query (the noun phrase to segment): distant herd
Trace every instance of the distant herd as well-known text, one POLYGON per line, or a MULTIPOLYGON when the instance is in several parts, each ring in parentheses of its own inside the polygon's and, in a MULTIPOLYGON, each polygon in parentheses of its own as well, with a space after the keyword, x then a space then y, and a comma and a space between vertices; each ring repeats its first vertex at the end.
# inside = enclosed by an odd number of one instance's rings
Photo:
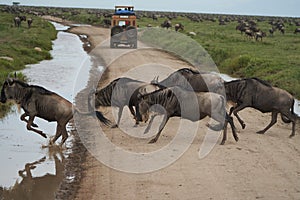
POLYGON ((286 91, 272 86, 268 83, 257 78, 250 78, 242 79, 226 82, 216 74, 207 72, 200 72, 196 70, 187 68, 182 68, 172 73, 165 79, 159 82, 157 78, 148 83, 126 77, 121 77, 114 80, 104 87, 90 93, 87 98, 88 106, 88 112, 83 112, 72 105, 72 103, 57 94, 42 87, 25 83, 15 78, 8 77, 2 87, 1 92, 0 103, 6 103, 9 99, 20 105, 24 112, 21 116, 21 120, 26 122, 26 126, 28 130, 33 131, 46 138, 47 136, 43 131, 36 129, 38 125, 34 123, 35 117, 57 122, 57 127, 55 136, 51 141, 52 145, 62 135, 61 145, 65 142, 68 137, 66 125, 73 117, 73 111, 83 115, 91 115, 95 113, 97 118, 104 124, 113 128, 118 127, 124 106, 128 106, 135 121, 135 126, 138 126, 139 122, 150 122, 144 133, 148 133, 154 118, 158 115, 164 116, 157 134, 149 143, 155 143, 158 139, 169 119, 173 117, 179 117, 193 121, 201 120, 207 116, 215 120, 219 124, 215 125, 206 125, 211 129, 217 131, 223 130, 223 138, 220 144, 224 144, 227 138, 227 124, 230 124, 233 136, 236 141, 239 140, 233 118, 231 116, 232 112, 237 119, 244 130, 246 124, 237 113, 247 107, 251 107, 265 113, 272 113, 271 121, 267 127, 256 133, 263 134, 276 123, 278 114, 280 114, 283 122, 288 123, 292 123, 292 130, 290 137, 295 136, 296 121, 300 119, 294 111, 295 98, 286 91), (113 126, 111 121, 104 116, 98 109, 101 106, 118 107, 119 111, 117 122, 113 126), (226 106, 228 100, 233 105, 228 113, 226 110, 226 106), (95 104, 93 106, 90 99, 94 96, 95 100, 95 104), (151 107, 158 104, 162 107, 151 107))
MULTIPOLYGON (((176 23, 172 25, 172 20, 178 21, 178 17, 185 17, 193 22, 200 23, 205 21, 218 22, 219 25, 224 26, 231 22, 238 22, 236 29, 244 33, 247 38, 262 41, 267 35, 272 36, 277 31, 284 35, 287 32, 286 25, 296 25, 296 29, 292 32, 296 34, 300 33, 300 19, 291 17, 282 17, 260 16, 231 15, 221 14, 206 14, 175 12, 144 11, 136 11, 136 15, 138 19, 145 17, 152 19, 154 21, 158 21, 158 19, 163 19, 161 26, 168 29, 174 27, 175 31, 184 30, 184 24, 180 23, 176 23), (261 22, 266 20, 270 26, 267 30, 264 26, 264 31, 257 26, 257 22, 261 22)), ((40 16, 49 15, 65 19, 67 15, 77 16, 84 10, 73 8, 55 8, 55 10, 47 7, 43 8, 26 6, 4 6, 0 8, 4 12, 14 13, 16 16, 14 19, 15 26, 19 27, 22 21, 26 21, 26 16, 20 15, 21 13, 32 16, 40 16)), ((113 10, 105 9, 84 9, 88 14, 102 20, 102 25, 106 27, 110 26, 113 10)), ((27 19, 28 26, 30 29, 32 22, 32 18, 27 19)), ((193 32, 187 35, 195 36, 195 32, 193 32)), ((148 28, 153 25, 148 24, 148 28)), ((88 21, 92 21, 92 19, 88 19, 88 21)))

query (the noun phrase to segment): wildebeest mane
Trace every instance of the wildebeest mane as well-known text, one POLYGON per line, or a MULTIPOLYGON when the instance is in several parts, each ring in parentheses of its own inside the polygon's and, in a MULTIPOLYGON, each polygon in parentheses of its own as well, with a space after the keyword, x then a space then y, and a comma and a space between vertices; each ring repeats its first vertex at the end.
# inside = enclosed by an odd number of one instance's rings
POLYGON ((248 78, 238 79, 227 82, 224 83, 232 83, 239 82, 245 80, 245 81, 253 79, 256 80, 264 85, 268 87, 272 87, 272 85, 266 81, 260 79, 256 77, 251 77, 253 78, 248 78))
POLYGON ((183 68, 177 71, 178 72, 182 72, 183 71, 194 74, 200 74, 200 72, 196 70, 194 70, 190 68, 183 68))
POLYGON ((22 86, 23 87, 27 88, 31 88, 37 91, 41 94, 47 95, 51 95, 55 93, 53 92, 48 90, 43 87, 35 85, 30 85, 22 81, 15 79, 13 81, 18 84, 22 86))
POLYGON ((272 87, 272 85, 266 81, 260 79, 256 77, 255 77, 251 79, 254 79, 258 81, 264 85, 270 87, 272 87))

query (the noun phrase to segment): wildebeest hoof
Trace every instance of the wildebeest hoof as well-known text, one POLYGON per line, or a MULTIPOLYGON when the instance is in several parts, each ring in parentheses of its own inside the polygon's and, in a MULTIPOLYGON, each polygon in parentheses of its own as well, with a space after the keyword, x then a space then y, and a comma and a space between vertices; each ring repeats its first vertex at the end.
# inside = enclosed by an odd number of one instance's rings
POLYGON ((42 133, 39 134, 42 136, 42 137, 47 138, 47 135, 46 134, 42 132, 42 133))
POLYGON ((259 134, 264 134, 266 132, 262 131, 259 131, 255 133, 259 134))
POLYGON ((235 141, 238 142, 239 140, 239 138, 238 137, 234 137, 235 141))
POLYGON ((156 138, 153 139, 148 142, 148 144, 152 144, 156 142, 157 141, 156 138))
POLYGON ((118 126, 119 125, 115 124, 110 127, 112 128, 117 128, 118 126))
POLYGON ((32 123, 32 127, 38 128, 38 125, 34 123, 32 123))
POLYGON ((292 134, 288 137, 291 138, 295 136, 295 134, 292 134))
POLYGON ((245 123, 242 123, 242 129, 245 129, 246 125, 245 123))

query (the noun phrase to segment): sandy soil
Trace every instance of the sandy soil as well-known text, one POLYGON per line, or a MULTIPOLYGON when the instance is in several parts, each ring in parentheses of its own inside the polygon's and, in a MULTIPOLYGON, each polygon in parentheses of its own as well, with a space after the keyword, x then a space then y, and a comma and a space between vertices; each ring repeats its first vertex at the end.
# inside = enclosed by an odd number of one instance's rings
MULTIPOLYGON (((199 149, 204 139, 207 119, 203 120, 199 125, 196 136, 187 151, 175 162, 167 167, 153 172, 138 174, 122 172, 106 166, 96 159, 91 153, 87 152, 84 161, 81 165, 82 170, 82 178, 75 199, 199 199, 226 199, 230 200, 251 199, 300 199, 300 138, 298 133, 292 140, 288 138, 291 131, 291 125, 282 123, 280 119, 265 135, 259 135, 255 132, 265 127, 270 122, 270 114, 263 114, 252 109, 246 109, 240 113, 247 126, 243 131, 236 120, 235 123, 238 129, 240 140, 236 143, 232 137, 230 129, 228 129, 228 139, 224 146, 217 144, 209 154, 203 159, 199 159, 199 149)), ((103 65, 107 67, 98 86, 103 87, 116 78, 122 76, 128 76, 148 81, 152 79, 154 73, 146 65, 161 66, 159 73, 161 79, 168 75, 170 68, 176 69, 190 66, 186 63, 167 53, 153 49, 142 48, 143 44, 139 44, 139 50, 115 49, 110 49, 108 45, 109 30, 97 27, 75 27, 70 31, 77 34, 87 34, 93 48, 90 53, 97 62, 96 66, 103 65)), ((126 107, 120 128, 112 129, 100 125, 107 138, 114 144, 129 151, 140 152, 150 152, 161 148, 170 143, 177 131, 180 118, 173 118, 169 121, 160 138, 156 144, 147 144, 150 138, 143 139, 132 137, 125 133, 133 129, 134 122, 126 107)), ((101 147, 97 142, 99 123, 94 118, 89 118, 77 127, 79 131, 84 133, 89 147, 101 152, 101 147)), ((108 108, 103 111, 108 118, 114 120, 112 109, 108 108)), ((90 86, 97 78, 98 74, 92 69, 90 86)), ((186 135, 192 130, 186 129, 186 135)))

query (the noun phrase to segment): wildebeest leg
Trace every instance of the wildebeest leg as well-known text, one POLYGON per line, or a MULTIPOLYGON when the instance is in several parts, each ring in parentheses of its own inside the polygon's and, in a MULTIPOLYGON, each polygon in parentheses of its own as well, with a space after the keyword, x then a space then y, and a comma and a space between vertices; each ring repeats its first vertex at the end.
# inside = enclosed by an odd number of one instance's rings
MULTIPOLYGON (((25 118, 28 116, 25 112, 24 114, 22 114, 20 118, 21 120, 26 122, 27 124, 28 122, 29 121, 25 118)), ((34 123, 32 123, 32 127, 38 127, 38 125, 34 123)))
POLYGON ((226 123, 224 128, 227 129, 227 125, 229 121, 229 125, 230 124, 233 136, 236 142, 239 140, 238 136, 236 132, 236 128, 234 124, 233 118, 226 113, 226 120, 225 124, 226 123))
MULTIPOLYGON (((129 106, 129 109, 131 113, 134 117, 134 119, 136 119, 136 115, 134 110, 133 107, 134 106, 129 106)), ((137 109, 137 106, 136 107, 137 109)))
POLYGON ((68 137, 67 131, 65 127, 66 125, 62 126, 61 125, 61 129, 62 139, 61 144, 62 146, 67 139, 68 137))
POLYGON ((244 105, 239 105, 235 107, 234 108, 232 107, 230 110, 230 114, 229 114, 230 116, 232 112, 233 114, 235 115, 242 127, 243 130, 246 126, 243 120, 239 117, 238 112, 244 109, 245 108, 247 107, 244 105), (234 109, 231 111, 232 108, 234 109))
POLYGON ((119 107, 118 116, 117 123, 111 126, 111 128, 117 128, 119 125, 121 118, 123 110, 124 107, 119 107))
POLYGON ((277 119, 278 111, 273 111, 272 114, 272 118, 270 123, 266 128, 262 130, 257 132, 259 134, 263 134, 277 122, 277 119))
MULTIPOLYGON (((288 123, 291 122, 292 122, 292 132, 290 136, 289 136, 290 138, 294 136, 295 136, 295 128, 297 116, 291 112, 290 111, 283 113, 281 113, 282 115, 282 119, 284 115, 289 120, 288 123)), ((282 120, 285 122, 287 121, 282 120)))
POLYGON ((155 138, 154 138, 147 143, 155 143, 158 139, 162 131, 166 124, 169 119, 169 116, 167 115, 165 115, 163 121, 164 122, 160 125, 159 130, 160 131, 156 134, 155 138))
POLYGON ((220 145, 224 145, 226 140, 227 140, 227 128, 228 122, 226 119, 224 126, 223 133, 223 137, 221 142, 220 145))
POLYGON ((138 119, 141 118, 137 116, 140 115, 139 111, 139 107, 137 103, 135 106, 136 111, 134 111, 133 106, 129 106, 130 111, 132 115, 133 115, 136 122, 135 123, 134 127, 138 127, 137 126, 139 123, 138 119))
POLYGON ((149 122, 147 127, 144 132, 144 134, 148 133, 151 127, 154 120, 154 118, 159 114, 154 114, 156 115, 152 115, 149 122))
POLYGON ((28 120, 27 124, 26 128, 27 126, 27 130, 33 131, 39 134, 45 138, 47 138, 46 134, 44 133, 40 130, 39 130, 32 128, 33 120, 34 122, 34 116, 29 116, 29 120, 28 120))
POLYGON ((56 132, 56 133, 54 137, 51 141, 51 144, 54 144, 58 138, 62 135, 62 130, 60 125, 58 124, 57 123, 56 132))

